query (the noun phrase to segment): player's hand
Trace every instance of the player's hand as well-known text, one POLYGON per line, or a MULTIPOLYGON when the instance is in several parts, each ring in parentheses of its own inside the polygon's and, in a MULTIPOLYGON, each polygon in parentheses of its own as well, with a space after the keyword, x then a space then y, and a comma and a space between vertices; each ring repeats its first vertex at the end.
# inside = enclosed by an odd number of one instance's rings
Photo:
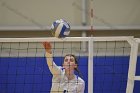
POLYGON ((51 53, 52 53, 51 49, 52 47, 50 42, 43 42, 43 45, 46 51, 46 52, 51 53))

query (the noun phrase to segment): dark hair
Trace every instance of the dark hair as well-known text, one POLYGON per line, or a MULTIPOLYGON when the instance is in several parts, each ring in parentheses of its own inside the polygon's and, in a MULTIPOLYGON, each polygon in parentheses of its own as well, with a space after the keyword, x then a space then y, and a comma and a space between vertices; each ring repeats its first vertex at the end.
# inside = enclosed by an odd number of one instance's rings
POLYGON ((70 56, 74 57, 75 63, 76 65, 77 63, 77 68, 74 69, 78 74, 80 77, 84 77, 83 76, 78 67, 78 62, 76 56, 72 54, 69 54, 65 55, 64 59, 66 56, 70 56))

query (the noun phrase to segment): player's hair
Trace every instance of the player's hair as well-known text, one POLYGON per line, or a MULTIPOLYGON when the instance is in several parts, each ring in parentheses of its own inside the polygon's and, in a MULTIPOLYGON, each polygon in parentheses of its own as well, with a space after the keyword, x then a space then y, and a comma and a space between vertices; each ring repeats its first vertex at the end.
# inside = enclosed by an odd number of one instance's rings
POLYGON ((83 78, 83 76, 78 67, 78 62, 76 56, 72 54, 69 54, 65 55, 64 59, 66 56, 70 56, 74 57, 75 63, 76 65, 77 63, 77 68, 73 69, 78 73, 79 76, 83 78))

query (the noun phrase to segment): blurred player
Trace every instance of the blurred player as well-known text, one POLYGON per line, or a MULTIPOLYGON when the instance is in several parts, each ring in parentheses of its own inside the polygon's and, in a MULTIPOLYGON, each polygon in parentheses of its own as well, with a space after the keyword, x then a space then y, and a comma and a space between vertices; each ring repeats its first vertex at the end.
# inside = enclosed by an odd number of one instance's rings
POLYGON ((85 88, 85 84, 84 80, 77 75, 74 74, 74 71, 76 71, 80 74, 78 67, 78 63, 75 56, 71 54, 69 54, 64 57, 64 61, 62 66, 57 66, 53 60, 53 56, 51 55, 53 55, 51 50, 52 48, 50 42, 44 42, 43 45, 46 51, 46 60, 49 68, 53 76, 52 81, 52 85, 50 93, 84 93, 85 88))

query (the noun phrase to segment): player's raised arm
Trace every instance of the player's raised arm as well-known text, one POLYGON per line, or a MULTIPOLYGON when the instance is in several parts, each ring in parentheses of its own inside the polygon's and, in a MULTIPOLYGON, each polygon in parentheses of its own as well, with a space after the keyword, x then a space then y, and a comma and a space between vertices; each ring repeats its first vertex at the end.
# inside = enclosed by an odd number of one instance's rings
POLYGON ((52 47, 50 42, 43 42, 43 45, 46 51, 46 58, 47 64, 52 74, 56 76, 60 74, 60 70, 58 66, 55 64, 53 60, 52 47))

